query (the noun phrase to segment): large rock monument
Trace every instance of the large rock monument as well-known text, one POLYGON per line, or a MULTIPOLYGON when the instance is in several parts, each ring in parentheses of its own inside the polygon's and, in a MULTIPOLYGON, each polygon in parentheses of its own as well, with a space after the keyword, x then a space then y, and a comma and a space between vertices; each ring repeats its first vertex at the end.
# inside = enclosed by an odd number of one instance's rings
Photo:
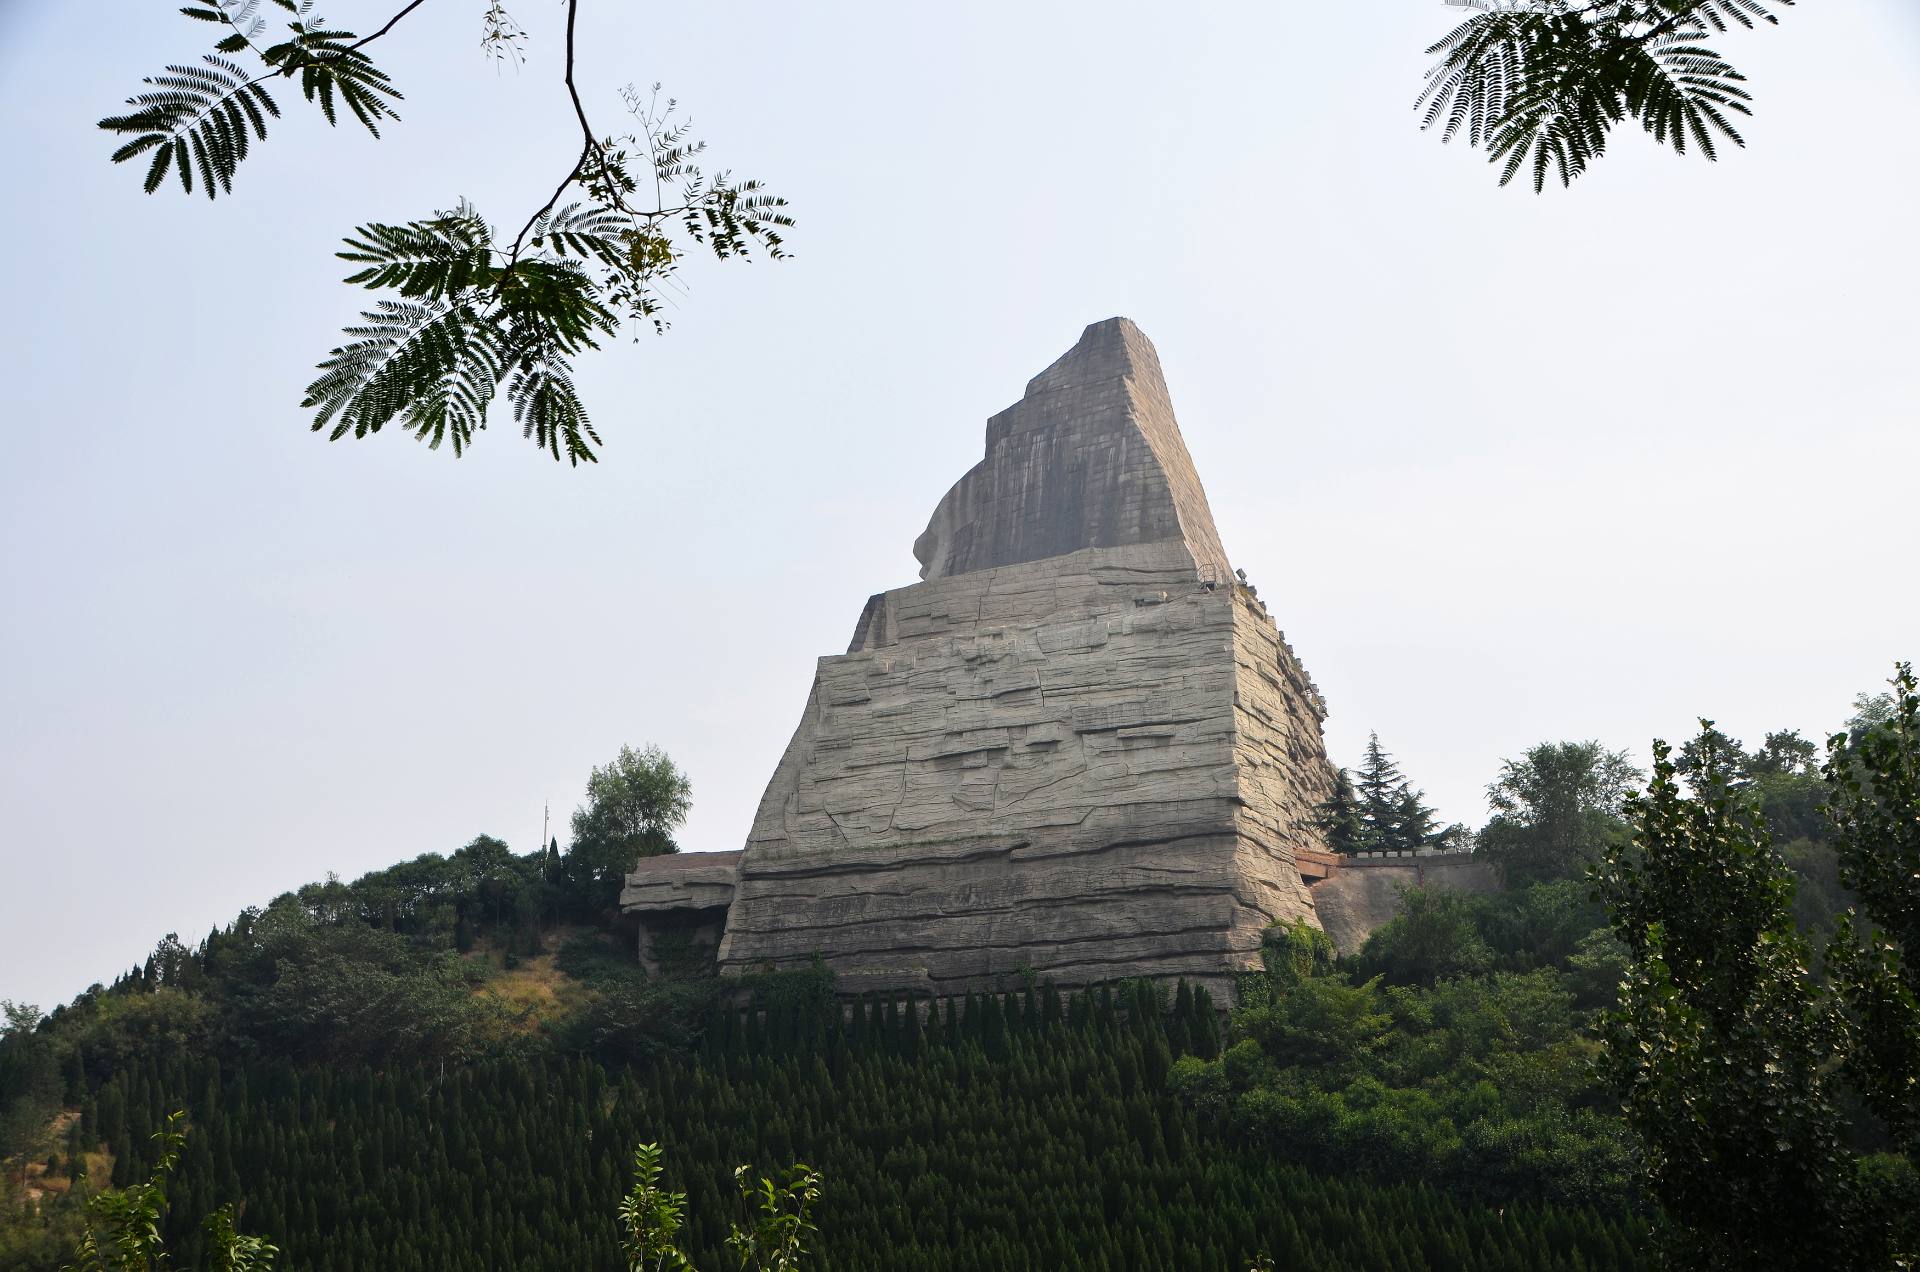
POLYGON ((645 860, 629 879, 622 904, 642 921, 643 958, 650 925, 725 915, 715 955, 723 975, 824 959, 845 989, 944 993, 1015 988, 1030 974, 1067 986, 1138 975, 1224 986, 1236 969, 1255 965, 1264 928, 1314 912, 1301 865, 1325 847, 1312 819, 1334 776, 1322 746, 1323 701, 1252 589, 1236 580, 1184 444, 1152 345, 1129 320, 1094 323, 1071 350, 1029 383, 1022 401, 988 421, 985 457, 947 492, 914 547, 923 581, 871 597, 845 654, 822 657, 798 727, 765 792, 743 851, 700 867, 645 860))

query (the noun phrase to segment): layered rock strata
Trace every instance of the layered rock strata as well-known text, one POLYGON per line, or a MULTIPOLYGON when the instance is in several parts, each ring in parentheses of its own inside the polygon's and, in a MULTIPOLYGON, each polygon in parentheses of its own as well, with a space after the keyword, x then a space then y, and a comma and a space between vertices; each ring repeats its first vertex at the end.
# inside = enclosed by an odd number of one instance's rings
MULTIPOLYGON (((1252 590, 1236 583, 1176 423, 1152 347, 1129 321, 1094 324, 1075 348, 1030 383, 1023 401, 989 421, 986 457, 947 493, 915 546, 924 581, 870 598, 845 654, 822 658, 798 728, 767 788, 741 858, 717 958, 723 973, 793 965, 822 956, 845 988, 950 992, 1012 988, 1030 974, 1071 986, 1128 976, 1181 977, 1223 989, 1234 970, 1255 964, 1264 928, 1314 911, 1294 854, 1322 847, 1312 809, 1331 789, 1319 695, 1252 590)), ((642 898, 641 871, 627 893, 642 898)))

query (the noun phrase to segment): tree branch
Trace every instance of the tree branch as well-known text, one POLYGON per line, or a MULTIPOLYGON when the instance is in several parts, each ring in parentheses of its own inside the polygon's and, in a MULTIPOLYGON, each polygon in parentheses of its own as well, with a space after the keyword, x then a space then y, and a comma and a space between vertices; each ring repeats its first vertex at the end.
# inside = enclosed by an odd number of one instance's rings
POLYGON ((411 0, 380 29, 354 43, 350 48, 358 49, 380 38, 389 32, 403 19, 425 2, 425 0, 411 0))
POLYGON ((552 195, 543 206, 534 212, 514 240, 509 256, 507 269, 511 269, 521 251, 523 240, 540 217, 551 211, 568 186, 578 178, 595 148, 590 137, 574 166, 558 185, 552 195))
POLYGON ((606 163, 604 155, 589 122, 574 81, 575 49, 575 28, 579 0, 568 0, 568 10, 565 47, 565 71, 564 80, 586 145, 597 161, 603 178, 607 184, 609 197, 614 205, 624 211, 629 211, 606 163))
MULTIPOLYGON (((597 162, 610 199, 613 205, 631 214, 607 165, 601 145, 594 135, 574 80, 575 40, 578 0, 568 0, 565 46, 565 66, 564 81, 583 137, 583 148, 575 164, 544 205, 534 212, 516 237, 508 256, 508 271, 516 263, 526 237, 539 218, 552 210, 569 185, 579 179, 590 158, 597 162)), ((425 0, 413 0, 412 8, 425 0)))

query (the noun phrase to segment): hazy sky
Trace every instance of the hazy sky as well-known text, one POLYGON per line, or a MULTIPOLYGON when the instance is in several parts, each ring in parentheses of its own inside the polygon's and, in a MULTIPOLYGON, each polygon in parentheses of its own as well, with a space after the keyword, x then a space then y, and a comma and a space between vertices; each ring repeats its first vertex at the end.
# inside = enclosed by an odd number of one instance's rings
MULTIPOLYGON (((0 277, 0 996, 52 1004, 140 959, 170 929, 189 939, 290 887, 494 835, 533 849, 548 799, 562 828, 590 769, 626 743, 663 745, 693 778, 687 849, 735 848, 803 706, 816 656, 842 651, 867 595, 915 579, 911 545, 944 489, 981 455, 984 422, 1095 319, 1125 313, 1154 339, 1221 532, 1330 700, 1329 748, 1348 764, 1373 728, 1448 818, 1478 823, 1497 762, 1540 740, 1595 737, 1638 753, 1707 713, 1750 742, 1772 727, 1824 731, 1920 644, 1915 538, 1920 22, 1911 0, 1829 0, 1791 10, 1784 27, 1725 41, 1759 98, 1747 151, 1710 165, 1627 135, 1573 192, 1501 190, 1478 155, 1419 133, 1412 110, 1427 44, 1459 15, 1428 0, 1311 5, 675 6, 588 0, 579 77, 603 132, 620 126, 618 87, 664 79, 728 165, 793 199, 792 263, 694 269, 672 333, 589 356, 582 383, 607 443, 600 466, 573 471, 536 454, 504 417, 462 461, 394 433, 335 445, 307 432, 299 392, 358 304, 330 252, 358 221, 411 219, 468 196, 496 222, 522 220, 572 161, 572 121, 558 82, 557 4, 517 0, 532 39, 526 68, 496 72, 479 54, 480 0, 431 0, 374 50, 408 97, 385 141, 327 128, 295 99, 226 199, 144 194, 93 124, 167 61, 197 57, 212 31, 155 2, 89 11, 0 3, 0 117, 7 118, 0 277)), ((332 0, 327 16, 369 31, 395 6, 332 0)))

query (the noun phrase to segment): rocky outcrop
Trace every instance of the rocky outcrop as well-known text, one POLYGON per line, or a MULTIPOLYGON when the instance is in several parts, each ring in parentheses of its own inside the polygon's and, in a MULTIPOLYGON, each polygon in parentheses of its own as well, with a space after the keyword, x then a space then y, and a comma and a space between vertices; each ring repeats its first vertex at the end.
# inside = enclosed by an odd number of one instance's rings
POLYGON ((1330 789, 1318 694, 1251 589, 1235 584, 1148 341, 1129 321, 1094 324, 1074 349, 1030 383, 1022 402, 989 422, 986 457, 943 498, 915 548, 925 581, 870 598, 845 654, 821 658, 800 724, 763 797, 742 855, 717 959, 726 973, 826 959, 846 991, 1009 989, 1030 973, 1070 986, 1126 976, 1182 977, 1223 989, 1235 969, 1256 965, 1262 929, 1313 911, 1294 854, 1321 846, 1311 811, 1330 789))
POLYGON ((1154 349, 1134 323, 1117 318, 1091 325, 1074 348, 1029 382, 1022 400, 988 422, 986 456, 945 495, 913 549, 927 580, 1068 554, 1081 549, 1165 542, 1180 543, 1202 577, 1224 583, 1232 574, 1201 485, 1179 431, 1154 349))
POLYGON ((662 956, 693 953, 693 963, 711 965, 724 931, 727 914, 734 895, 742 852, 678 853, 642 858, 626 879, 620 897, 620 906, 633 925, 639 961, 651 975, 662 971, 662 956))
POLYGON ((1322 881, 1310 885, 1319 921, 1342 957, 1358 954, 1372 933, 1398 915, 1405 890, 1416 887, 1452 890, 1485 896, 1498 892, 1502 885, 1498 869, 1478 855, 1448 853, 1412 856, 1347 858, 1322 881))

